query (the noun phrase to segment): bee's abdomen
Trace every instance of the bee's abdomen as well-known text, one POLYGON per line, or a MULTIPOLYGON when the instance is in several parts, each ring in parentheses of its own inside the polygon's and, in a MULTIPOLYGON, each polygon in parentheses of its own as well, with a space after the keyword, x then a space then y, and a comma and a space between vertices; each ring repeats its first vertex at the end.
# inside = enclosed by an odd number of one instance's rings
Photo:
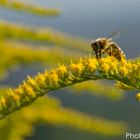
POLYGON ((116 59, 121 60, 126 58, 124 53, 122 52, 124 51, 117 50, 116 51, 113 55, 116 59))
POLYGON ((124 53, 120 47, 114 42, 113 42, 110 44, 112 48, 112 56, 113 56, 117 59, 119 60, 126 59, 126 57, 124 53))

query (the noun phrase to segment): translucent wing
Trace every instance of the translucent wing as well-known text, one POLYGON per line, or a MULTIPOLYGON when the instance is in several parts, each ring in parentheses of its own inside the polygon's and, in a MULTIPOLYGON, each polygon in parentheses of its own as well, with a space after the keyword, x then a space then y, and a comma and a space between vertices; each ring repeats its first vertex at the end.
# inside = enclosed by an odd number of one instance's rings
POLYGON ((119 30, 115 32, 114 32, 110 35, 106 38, 108 39, 117 39, 115 38, 119 37, 120 33, 126 30, 126 28, 124 28, 119 30))

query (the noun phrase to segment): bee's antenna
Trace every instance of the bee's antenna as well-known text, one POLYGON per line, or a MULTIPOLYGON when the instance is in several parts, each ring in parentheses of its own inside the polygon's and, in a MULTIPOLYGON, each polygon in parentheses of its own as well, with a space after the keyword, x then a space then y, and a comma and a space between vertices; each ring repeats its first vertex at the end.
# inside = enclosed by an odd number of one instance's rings
POLYGON ((120 33, 126 30, 126 28, 123 28, 119 30, 115 32, 114 32, 106 38, 108 39, 106 40, 111 39, 114 37, 116 38, 119 37, 120 33))

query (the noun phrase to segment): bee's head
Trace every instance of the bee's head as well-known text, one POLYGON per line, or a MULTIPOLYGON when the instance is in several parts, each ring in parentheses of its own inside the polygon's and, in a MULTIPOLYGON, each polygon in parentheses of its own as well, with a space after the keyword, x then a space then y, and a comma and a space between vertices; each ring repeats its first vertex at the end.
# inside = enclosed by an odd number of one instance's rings
POLYGON ((100 38, 96 39, 96 40, 91 42, 90 46, 92 47, 92 52, 95 56, 96 54, 96 58, 99 58, 101 54, 101 53, 107 45, 110 40, 111 39, 105 38, 100 38))
POLYGON ((104 46, 105 46, 108 40, 107 38, 100 38, 96 39, 96 40, 91 42, 90 46, 91 46, 93 50, 102 49, 103 47, 104 46))

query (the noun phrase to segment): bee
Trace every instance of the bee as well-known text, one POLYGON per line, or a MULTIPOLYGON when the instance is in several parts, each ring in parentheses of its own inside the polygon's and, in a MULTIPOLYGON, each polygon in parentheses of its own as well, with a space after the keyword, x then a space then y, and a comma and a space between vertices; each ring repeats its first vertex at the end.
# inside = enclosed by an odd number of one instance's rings
POLYGON ((118 32, 115 32, 108 37, 101 38, 97 38, 96 40, 91 42, 90 46, 92 47, 92 52, 95 56, 96 58, 100 58, 104 55, 114 56, 116 59, 120 61, 120 60, 125 59, 126 59, 125 55, 121 48, 116 44, 118 43, 116 43, 112 40, 112 36, 113 37, 119 33, 120 33, 120 31, 116 31, 118 32))

